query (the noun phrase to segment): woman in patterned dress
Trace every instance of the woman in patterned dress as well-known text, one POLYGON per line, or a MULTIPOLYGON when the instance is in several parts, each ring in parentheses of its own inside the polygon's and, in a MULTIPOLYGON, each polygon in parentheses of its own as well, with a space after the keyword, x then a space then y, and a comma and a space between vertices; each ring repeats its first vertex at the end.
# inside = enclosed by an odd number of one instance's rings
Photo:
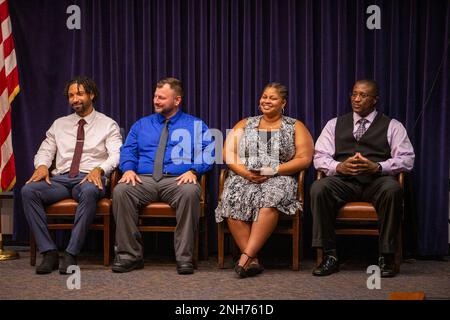
POLYGON ((215 212, 217 223, 226 219, 230 231, 242 253, 235 266, 235 270, 240 277, 253 276, 263 271, 262 267, 258 264, 257 254, 273 231, 277 224, 279 213, 293 215, 303 205, 297 199, 297 182, 294 175, 300 171, 309 167, 311 163, 314 147, 312 137, 301 121, 282 115, 287 102, 288 91, 286 87, 278 83, 270 83, 264 89, 260 101, 260 108, 262 115, 240 120, 226 138, 223 155, 225 161, 231 170, 225 182, 222 197, 215 212))

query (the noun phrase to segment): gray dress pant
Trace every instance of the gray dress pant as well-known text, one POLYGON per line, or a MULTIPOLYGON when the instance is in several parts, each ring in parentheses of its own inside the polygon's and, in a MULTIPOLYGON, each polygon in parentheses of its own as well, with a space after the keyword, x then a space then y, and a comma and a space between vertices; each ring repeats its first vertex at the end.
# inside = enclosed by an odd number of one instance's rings
POLYGON ((162 201, 167 203, 176 210, 176 219, 177 223, 174 235, 174 243, 176 260, 180 262, 192 262, 194 243, 194 236, 198 225, 200 209, 200 200, 201 188, 199 183, 195 184, 183 184, 177 185, 176 177, 164 177, 157 183, 151 176, 145 175, 139 175, 143 183, 142 184, 136 183, 136 185, 121 183, 116 186, 113 193, 113 212, 116 224, 116 244, 115 248, 116 254, 120 259, 138 260, 143 258, 143 249, 142 238, 138 228, 138 216, 140 208, 152 202, 162 201))

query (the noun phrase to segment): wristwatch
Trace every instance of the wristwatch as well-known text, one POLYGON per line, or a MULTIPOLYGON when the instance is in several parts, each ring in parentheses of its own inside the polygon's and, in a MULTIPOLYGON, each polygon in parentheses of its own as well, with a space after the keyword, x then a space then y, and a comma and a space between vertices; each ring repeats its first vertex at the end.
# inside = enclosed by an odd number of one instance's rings
POLYGON ((380 163, 376 163, 378 164, 378 168, 377 173, 381 174, 382 172, 382 167, 380 163))

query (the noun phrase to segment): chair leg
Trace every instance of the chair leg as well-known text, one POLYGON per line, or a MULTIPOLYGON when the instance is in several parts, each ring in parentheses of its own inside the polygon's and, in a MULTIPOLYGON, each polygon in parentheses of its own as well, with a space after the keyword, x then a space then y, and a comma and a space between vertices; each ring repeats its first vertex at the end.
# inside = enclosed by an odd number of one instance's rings
POLYGON ((303 235, 302 218, 302 214, 300 214, 299 219, 299 266, 301 263, 302 258, 303 260, 304 254, 303 239, 303 235))
POLYGON ((109 266, 110 258, 110 216, 104 216, 103 219, 103 262, 104 266, 109 266))
POLYGON ((208 240, 208 220, 206 214, 204 217, 204 224, 203 241, 202 239, 203 245, 203 256, 205 260, 208 260, 209 256, 208 240))
POLYGON ((199 228, 197 228, 197 229, 194 236, 194 250, 193 261, 193 265, 195 269, 198 269, 199 250, 199 228))
POLYGON ((36 243, 33 235, 30 231, 30 264, 31 266, 35 266, 36 264, 36 243))
POLYGON ((112 257, 115 258, 115 223, 114 219, 110 219, 109 231, 110 233, 109 248, 109 252, 110 258, 112 253, 112 257))
POLYGON ((400 271, 400 267, 402 260, 402 230, 401 226, 400 226, 397 238, 397 246, 395 254, 395 264, 396 272, 399 273, 400 271))
POLYGON ((293 243, 292 244, 292 248, 293 252, 292 253, 292 270, 294 271, 298 271, 299 269, 299 220, 295 219, 293 221, 293 230, 292 239, 293 243))
POLYGON ((316 259, 317 266, 320 265, 321 261, 322 263, 323 257, 323 249, 321 248, 317 248, 316 252, 317 256, 317 261, 316 259))
POLYGON ((218 228, 218 267, 223 269, 224 267, 224 222, 221 222, 217 224, 218 228))

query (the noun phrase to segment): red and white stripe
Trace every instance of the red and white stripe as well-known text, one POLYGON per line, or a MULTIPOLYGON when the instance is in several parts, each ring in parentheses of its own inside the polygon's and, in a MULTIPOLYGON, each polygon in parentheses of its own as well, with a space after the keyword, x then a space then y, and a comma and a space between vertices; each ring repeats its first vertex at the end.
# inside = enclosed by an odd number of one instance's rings
POLYGON ((19 91, 19 86, 17 64, 12 33, 11 21, 10 20, 7 0, 0 0, 0 23, 1 27, 0 42, 0 144, 1 148, 0 159, 0 192, 10 190, 14 186, 16 179, 14 161, 14 156, 12 147, 11 128, 11 103, 19 91))

